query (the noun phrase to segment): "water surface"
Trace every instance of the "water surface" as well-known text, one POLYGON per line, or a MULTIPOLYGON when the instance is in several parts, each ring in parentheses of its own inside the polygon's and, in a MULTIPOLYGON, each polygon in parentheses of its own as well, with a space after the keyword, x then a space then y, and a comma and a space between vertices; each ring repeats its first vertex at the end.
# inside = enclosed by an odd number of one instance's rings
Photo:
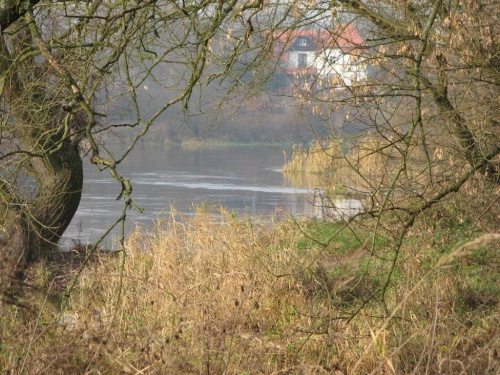
MULTIPOLYGON (((259 216, 263 220, 270 219, 273 215, 284 216, 290 214, 299 216, 308 212, 311 208, 307 198, 310 189, 285 177, 282 172, 284 157, 282 149, 268 146, 239 146, 191 149, 145 145, 138 145, 119 168, 118 172, 126 178, 130 178, 133 185, 133 198, 136 205, 144 209, 143 214, 129 209, 128 214, 127 231, 134 229, 136 224, 149 229, 159 217, 169 217, 172 208, 188 217, 194 213, 194 205, 219 205, 235 211, 259 216)), ((80 206, 70 226, 65 233, 66 243, 71 239, 86 242, 96 241, 119 216, 123 205, 123 200, 116 200, 122 188, 109 174, 107 170, 100 172, 87 161, 84 166, 84 188, 80 206)), ((114 145, 110 149, 118 155, 121 150, 119 145, 114 145)))

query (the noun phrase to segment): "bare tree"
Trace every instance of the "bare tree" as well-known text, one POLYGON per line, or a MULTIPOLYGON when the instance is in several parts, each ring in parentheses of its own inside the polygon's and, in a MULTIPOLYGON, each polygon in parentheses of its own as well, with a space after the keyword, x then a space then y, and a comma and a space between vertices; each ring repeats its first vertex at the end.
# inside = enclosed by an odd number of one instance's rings
POLYGON ((346 81, 334 74, 310 76, 295 86, 300 100, 307 103, 313 114, 339 125, 337 111, 345 116, 344 126, 355 123, 368 129, 369 140, 350 144, 357 152, 357 158, 345 157, 356 179, 355 187, 370 192, 370 204, 366 211, 377 220, 376 228, 383 228, 386 217, 399 223, 398 230, 388 230, 395 239, 395 263, 403 238, 419 214, 478 178, 483 186, 498 186, 499 176, 498 107, 499 67, 498 18, 497 5, 491 1, 388 1, 376 2, 356 0, 324 1, 149 1, 137 2, 101 0, 87 3, 21 1, 1 3, 0 16, 2 33, 0 91, 2 105, 0 172, 2 268, 14 271, 16 264, 36 259, 59 240, 78 207, 82 185, 82 156, 86 151, 97 168, 107 169, 122 187, 123 211, 114 226, 124 222, 127 208, 133 207, 131 182, 119 173, 119 165, 159 118, 177 111, 185 111, 207 85, 225 83, 221 103, 230 95, 242 97, 257 92, 268 77, 280 68, 280 56, 288 45, 282 35, 295 30, 316 29, 328 32, 332 41, 346 38, 344 25, 355 24, 364 41, 347 51, 352 64, 374 67, 373 74, 346 81), (134 135, 127 151, 120 155, 112 155, 99 143, 99 135, 131 128, 134 135), (142 88, 147 82, 154 82, 156 89, 165 92, 165 101, 153 113, 143 105, 142 88), (371 172, 365 168, 369 160, 375 161, 371 172))
MULTIPOLYGON (((373 68, 367 76, 347 82, 338 74, 323 75, 318 72, 313 83, 303 87, 297 86, 298 95, 326 121, 331 121, 333 113, 345 111, 345 121, 332 132, 332 139, 350 146, 342 161, 348 166, 342 173, 352 178, 337 176, 338 181, 357 191, 361 190, 368 193, 366 213, 374 219, 376 232, 393 238, 392 254, 386 256, 389 265, 386 280, 373 295, 384 295, 398 260, 402 244, 409 230, 420 216, 434 206, 449 204, 451 196, 458 202, 456 192, 462 194, 467 208, 478 207, 474 221, 489 213, 496 214, 494 203, 498 201, 498 185, 500 181, 499 100, 500 46, 498 37, 500 29, 499 7, 495 1, 381 1, 342 0, 333 2, 314 2, 304 9, 303 17, 312 14, 319 20, 330 18, 334 24, 355 25, 364 39, 356 47, 342 52, 349 55, 352 66, 362 65, 373 68), (366 132, 350 137, 347 127, 355 125, 366 132)), ((345 33, 317 23, 316 29, 328 30, 332 38, 346 38, 345 33)), ((331 157, 338 160, 337 165, 342 163, 338 154, 332 152, 331 157)), ((379 256, 372 245, 371 255, 379 256)))
MULTIPOLYGON (((264 40, 253 36, 261 32, 258 19, 264 7, 263 0, 249 1, 100 1, 89 2, 50 2, 27 1, 3 2, 0 8, 1 52, 0 96, 2 100, 0 138, 0 239, 1 273, 8 279, 16 268, 41 256, 57 243, 69 224, 79 205, 83 180, 82 157, 88 153, 92 163, 102 170, 107 169, 122 187, 123 211, 114 226, 124 222, 127 208, 134 208, 131 182, 119 173, 119 165, 160 116, 187 109, 194 94, 199 94, 204 86, 229 80, 228 93, 243 85, 240 78, 247 71, 262 64, 267 46, 264 40), (120 155, 112 155, 99 143, 100 135, 128 128, 134 135, 127 151, 120 155), (152 113, 142 105, 146 100, 141 96, 145 82, 154 82, 157 89, 165 93, 165 101, 152 113), (237 62, 247 55, 244 70, 237 62)), ((276 15, 272 22, 280 22, 276 15)))

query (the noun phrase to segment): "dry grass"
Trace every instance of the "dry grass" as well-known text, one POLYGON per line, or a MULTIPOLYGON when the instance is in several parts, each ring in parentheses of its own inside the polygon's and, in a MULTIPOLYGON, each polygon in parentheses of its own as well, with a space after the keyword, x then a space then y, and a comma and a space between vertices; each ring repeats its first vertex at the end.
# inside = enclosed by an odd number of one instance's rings
POLYGON ((396 178, 394 189, 399 193, 418 190, 432 182, 432 186, 440 187, 440 181, 448 181, 453 179, 463 171, 463 166, 459 166, 451 156, 449 160, 443 160, 443 150, 437 146, 429 147, 425 153, 420 144, 421 140, 417 137, 408 145, 395 140, 394 136, 381 137, 377 135, 368 135, 358 139, 352 139, 349 153, 343 153, 341 149, 340 140, 332 140, 312 143, 308 150, 298 146, 283 169, 288 178, 305 179, 304 174, 315 174, 316 178, 309 178, 315 187, 319 186, 328 189, 343 187, 353 191, 372 192, 387 189, 396 178))
POLYGON ((355 146, 351 146, 351 150, 347 155, 342 152, 339 141, 334 140, 312 143, 308 150, 301 147, 295 148, 291 158, 285 166, 283 171, 288 178, 306 178, 303 176, 315 176, 315 178, 307 177, 312 183, 316 183, 315 187, 321 187, 327 190, 337 189, 341 187, 355 187, 355 190, 368 192, 374 190, 374 187, 387 183, 394 174, 399 162, 396 155, 388 155, 380 150, 384 148, 384 144, 377 137, 366 137, 355 146))
MULTIPOLYGON (((8 373, 203 374, 460 374, 499 373, 500 338, 497 288, 476 286, 477 277, 497 275, 498 240, 485 238, 481 248, 461 247, 439 263, 434 251, 425 251, 426 239, 415 235, 415 241, 423 241, 405 252, 384 304, 375 300, 365 303, 387 266, 387 262, 371 257, 364 246, 348 251, 340 251, 344 243, 352 240, 347 231, 335 238, 326 248, 304 240, 304 232, 311 224, 289 222, 277 223, 272 228, 255 224, 248 218, 235 218, 225 211, 217 218, 202 210, 191 221, 164 220, 150 233, 135 232, 129 239, 126 254, 97 257, 80 278, 67 309, 62 312, 41 293, 29 292, 26 298, 32 309, 6 308, 0 316, 0 367, 8 373), (478 256, 474 251, 483 251, 488 246, 490 265, 480 264, 487 258, 478 256)), ((47 288, 53 281, 44 266, 35 271, 34 283, 47 288)), ((331 234, 341 228, 334 224, 331 234)))
POLYGON ((301 147, 296 147, 293 152, 291 159, 287 163, 284 168, 284 172, 287 173, 303 172, 314 173, 333 172, 342 163, 343 155, 341 149, 340 144, 334 141, 322 142, 311 142, 309 149, 305 149, 301 147))

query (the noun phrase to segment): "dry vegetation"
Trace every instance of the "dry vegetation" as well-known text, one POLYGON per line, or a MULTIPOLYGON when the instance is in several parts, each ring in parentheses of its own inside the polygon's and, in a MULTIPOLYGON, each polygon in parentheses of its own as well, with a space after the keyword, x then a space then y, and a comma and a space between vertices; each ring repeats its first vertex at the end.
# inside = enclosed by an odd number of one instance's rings
POLYGON ((284 167, 284 173, 295 173, 299 172, 316 173, 333 173, 336 169, 341 167, 343 158, 339 143, 331 140, 325 142, 317 141, 311 143, 308 149, 298 146, 295 147, 291 158, 284 167))
POLYGON ((57 296, 63 292, 55 269, 47 264, 40 264, 31 275, 32 290, 25 293, 22 301, 26 307, 5 306, 0 319, 0 367, 7 373, 51 374, 55 373, 208 374, 422 374, 430 373, 455 374, 499 373, 500 369, 499 258, 499 235, 474 235, 475 241, 467 241, 465 231, 447 227, 443 216, 438 220, 427 217, 435 225, 429 231, 423 223, 411 233, 384 301, 369 297, 381 284, 390 262, 383 260, 388 241, 380 236, 375 243, 377 257, 371 256, 367 244, 369 222, 357 223, 350 228, 338 223, 286 221, 271 227, 254 223, 250 218, 236 218, 224 211, 218 218, 201 210, 196 217, 186 222, 173 218, 158 223, 157 228, 149 233, 136 232, 129 238, 126 254, 96 255, 80 276, 66 308, 62 309, 57 296))
POLYGON ((7 374, 431 374, 500 374, 500 312, 499 97, 500 13, 495 1, 362 1, 304 2, 225 1, 211 2, 52 2, 56 7, 37 1, 1 2, 0 21, 5 41, 0 56, 3 108, 1 140, 12 148, 2 153, 1 209, 4 213, 0 281, 11 282, 19 260, 42 259, 29 265, 20 295, 6 294, 11 304, 0 306, 0 369, 7 374), (270 101, 269 95, 256 95, 245 105, 241 99, 261 90, 266 74, 276 67, 274 31, 321 27, 314 18, 337 21, 355 18, 367 39, 348 52, 358 54, 375 68, 369 79, 353 80, 349 87, 335 78, 330 85, 297 85, 301 105, 326 122, 325 132, 315 119, 306 126, 314 134, 357 134, 348 145, 333 138, 296 151, 285 171, 319 173, 329 190, 365 194, 364 217, 342 222, 288 220, 267 226, 251 218, 201 211, 192 219, 160 221, 154 231, 133 233, 121 253, 87 253, 91 261, 79 271, 85 252, 72 255, 28 254, 30 249, 41 249, 38 236, 24 236, 24 230, 35 232, 47 243, 56 243, 73 216, 79 202, 83 175, 78 145, 87 139, 94 164, 109 171, 122 187, 123 210, 133 207, 130 181, 116 171, 122 159, 107 154, 96 140, 97 134, 116 131, 132 145, 141 140, 176 142, 209 134, 224 141, 268 142, 303 138, 305 131, 287 133, 294 116, 283 101, 270 101), (105 93, 111 121, 100 124, 102 113, 95 99, 105 93), (229 54, 218 55, 210 42, 219 37, 226 39, 229 54), (113 72, 126 77, 118 91, 102 91, 114 78, 113 72), (36 182, 35 188, 25 186, 27 174, 36 182), (198 116, 186 118, 187 112, 188 102, 198 116), (134 132, 120 132, 123 125, 134 127, 134 132), (215 100, 202 101, 201 91, 215 100), (246 31, 244 39, 231 30, 246 31))
POLYGON ((296 146, 290 158, 287 162, 283 170, 287 177, 300 182, 309 181, 311 187, 320 187, 325 190, 343 194, 352 193, 373 193, 374 191, 385 190, 395 181, 394 190, 399 195, 409 196, 408 191, 421 189, 427 184, 433 185, 433 189, 428 189, 427 194, 438 192, 447 183, 455 179, 460 173, 464 173, 465 167, 458 165, 451 152, 443 152, 443 146, 436 142, 435 146, 427 150, 427 155, 420 147, 420 139, 415 140, 410 146, 408 154, 403 154, 402 148, 394 147, 395 140, 390 136, 385 138, 372 134, 343 139, 335 136, 314 142, 307 148, 296 146), (443 154, 447 155, 448 159, 444 159, 443 154), (343 148, 349 149, 344 153, 343 148))

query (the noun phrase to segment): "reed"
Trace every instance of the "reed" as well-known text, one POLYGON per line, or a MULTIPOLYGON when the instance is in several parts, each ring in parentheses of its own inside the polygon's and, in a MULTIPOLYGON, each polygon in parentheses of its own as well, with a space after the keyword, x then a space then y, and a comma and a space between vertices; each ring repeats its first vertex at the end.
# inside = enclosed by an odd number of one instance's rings
POLYGON ((371 257, 364 242, 369 235, 359 228, 344 228, 339 224, 285 221, 270 227, 223 210, 216 216, 206 207, 190 220, 179 220, 176 216, 158 222, 155 229, 147 233, 139 230, 130 236, 125 253, 97 256, 80 277, 67 309, 61 312, 40 289, 49 288, 57 279, 45 263, 35 272, 32 280, 39 287, 23 298, 29 309, 9 307, 0 314, 0 367, 10 373, 43 373, 218 374, 367 374, 432 373, 455 374, 466 368, 469 373, 498 372, 500 365, 495 355, 499 342, 498 287, 486 277, 498 271, 498 264, 484 262, 498 252, 496 237, 486 237, 477 243, 451 249, 447 258, 433 257, 427 233, 413 237, 414 248, 407 249, 398 266, 401 271, 392 284, 384 304, 369 299, 389 264, 383 260, 386 243, 380 242, 377 248, 378 257, 371 257), (464 267, 463 259, 472 263, 464 267))
POLYGON ((311 143, 308 149, 306 149, 301 146, 295 146, 291 159, 284 167, 284 173, 290 173, 302 172, 313 173, 332 173, 335 171, 343 157, 341 147, 339 143, 333 140, 328 141, 316 141, 311 143))
MULTIPOLYGON (((446 181, 453 177, 449 167, 452 161, 442 159, 442 150, 438 147, 429 147, 425 152, 421 146, 421 140, 416 138, 411 145, 394 147, 394 136, 383 137, 368 135, 362 138, 351 140, 348 152, 342 152, 340 140, 319 141, 312 143, 309 149, 297 146, 290 159, 286 163, 283 170, 287 178, 299 181, 308 180, 312 188, 319 187, 328 191, 338 191, 340 186, 345 191, 360 191, 368 193, 383 190, 397 177, 394 189, 399 190, 398 194, 411 190, 411 186, 434 184, 438 181, 446 181), (311 177, 306 175, 313 175, 317 177, 311 177)), ((461 166, 454 166, 459 171, 461 166)))

